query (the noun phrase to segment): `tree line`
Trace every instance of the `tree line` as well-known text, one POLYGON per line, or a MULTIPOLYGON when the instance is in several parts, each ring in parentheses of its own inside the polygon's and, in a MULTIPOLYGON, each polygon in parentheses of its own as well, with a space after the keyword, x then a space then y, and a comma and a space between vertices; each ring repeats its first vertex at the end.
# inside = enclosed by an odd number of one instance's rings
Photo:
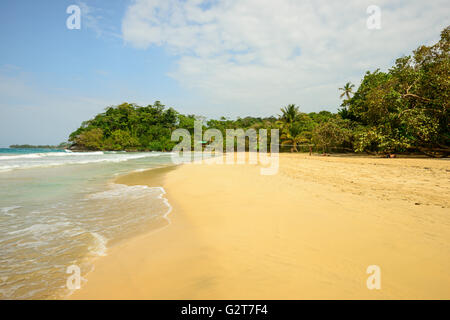
POLYGON ((281 150, 294 152, 312 150, 320 152, 365 152, 374 154, 387 153, 421 153, 435 157, 448 156, 450 152, 449 108, 450 80, 450 57, 449 52, 450 26, 442 30, 440 40, 432 46, 420 46, 411 55, 400 57, 386 73, 379 70, 366 72, 358 88, 349 82, 340 88, 342 103, 337 114, 326 111, 307 113, 301 112, 300 108, 293 104, 283 107, 279 115, 268 117, 258 117, 207 119, 200 116, 179 114, 174 108, 166 108, 158 100, 152 105, 142 106, 126 103, 116 106, 111 106, 90 120, 83 122, 81 126, 68 137, 75 148, 87 150, 170 151, 177 142, 171 140, 171 132, 177 128, 184 128, 193 134, 195 120, 202 120, 204 129, 213 128, 220 130, 225 137, 225 129, 280 129, 281 150))
POLYGON ((16 144, 10 145, 9 148, 16 149, 62 149, 60 150, 70 147, 70 144, 66 142, 63 142, 58 145, 36 145, 24 144, 20 145, 16 144))

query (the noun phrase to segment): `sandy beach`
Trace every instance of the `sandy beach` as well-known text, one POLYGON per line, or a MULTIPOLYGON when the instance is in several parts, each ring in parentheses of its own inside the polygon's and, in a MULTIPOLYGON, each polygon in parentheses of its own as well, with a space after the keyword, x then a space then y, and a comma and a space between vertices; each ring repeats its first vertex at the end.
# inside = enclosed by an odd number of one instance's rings
POLYGON ((138 172, 117 178, 117 184, 162 186, 173 209, 168 217, 170 224, 156 231, 137 237, 108 249, 107 256, 99 258, 83 286, 72 295, 70 299, 450 299, 450 164, 448 160, 424 159, 387 159, 352 156, 324 157, 301 154, 280 154, 280 166, 278 174, 270 176, 260 175, 259 165, 185 164, 177 167, 138 172), (371 265, 378 265, 381 271, 381 290, 369 290, 366 285, 367 269, 371 265))

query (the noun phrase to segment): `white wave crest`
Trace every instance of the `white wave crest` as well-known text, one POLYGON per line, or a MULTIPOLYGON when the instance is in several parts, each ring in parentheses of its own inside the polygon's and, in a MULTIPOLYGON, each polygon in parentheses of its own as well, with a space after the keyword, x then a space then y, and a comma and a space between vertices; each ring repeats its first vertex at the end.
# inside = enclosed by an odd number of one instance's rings
POLYGON ((117 162, 115 163, 137 159, 160 156, 164 153, 107 153, 99 151, 101 152, 66 153, 60 152, 40 154, 32 154, 16 156, 4 156, 0 157, 0 172, 10 171, 17 169, 26 169, 40 167, 50 167, 75 164, 83 164, 107 162, 117 162))
POLYGON ((95 240, 93 245, 88 248, 92 253, 98 256, 104 256, 106 255, 108 239, 107 239, 101 235, 95 232, 90 232, 90 233, 94 238, 95 240))
POLYGON ((49 157, 57 157, 78 156, 85 156, 102 155, 105 153, 101 151, 93 152, 73 152, 69 151, 71 152, 58 152, 36 153, 16 155, 0 156, 0 160, 5 160, 26 159, 37 159, 49 157))

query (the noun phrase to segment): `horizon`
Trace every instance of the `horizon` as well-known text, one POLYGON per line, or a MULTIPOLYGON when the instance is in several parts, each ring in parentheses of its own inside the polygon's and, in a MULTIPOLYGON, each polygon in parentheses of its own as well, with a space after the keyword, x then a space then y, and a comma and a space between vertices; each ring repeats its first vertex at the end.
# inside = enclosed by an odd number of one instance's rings
POLYGON ((7 147, 13 144, 56 145, 67 140, 69 134, 85 120, 90 119, 110 105, 116 105, 125 101, 146 105, 158 100, 184 114, 195 114, 212 118, 263 117, 276 116, 282 106, 293 103, 299 106, 302 112, 337 111, 340 105, 338 88, 349 81, 358 86, 366 71, 387 70, 399 56, 411 54, 420 44, 428 45, 437 41, 443 28, 450 24, 448 3, 440 0, 430 3, 395 1, 379 1, 381 29, 367 29, 366 22, 371 15, 368 11, 371 1, 359 1, 342 6, 337 3, 304 1, 283 3, 244 1, 237 2, 121 0, 113 3, 97 0, 48 1, 4 2, 0 4, 3 26, 1 33, 5 49, 0 54, 1 101, 0 146, 7 147), (67 9, 71 4, 81 8, 81 29, 68 29, 66 24, 69 16, 67 9))

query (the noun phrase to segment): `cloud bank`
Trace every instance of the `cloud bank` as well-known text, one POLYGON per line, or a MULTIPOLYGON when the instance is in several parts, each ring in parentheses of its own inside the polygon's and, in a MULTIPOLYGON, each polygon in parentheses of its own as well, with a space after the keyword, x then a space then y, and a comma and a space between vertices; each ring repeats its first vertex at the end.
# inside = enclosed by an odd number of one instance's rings
POLYGON ((156 46, 163 47, 176 58, 176 64, 168 74, 187 88, 196 91, 201 99, 194 103, 216 109, 209 114, 243 115, 248 114, 274 114, 283 105, 290 103, 299 103, 304 111, 316 111, 321 109, 336 110, 339 105, 337 88, 349 80, 358 84, 365 71, 389 67, 398 56, 408 54, 420 44, 436 42, 441 30, 450 23, 450 6, 447 0, 422 1, 418 0, 404 1, 380 0, 375 2, 362 0, 341 1, 323 0, 302 1, 298 0, 242 0, 234 1, 188 0, 184 1, 166 0, 136 0, 128 7, 122 22, 122 37, 127 44, 143 50, 156 46), (369 16, 366 11, 371 4, 381 7, 381 30, 369 30, 365 24, 369 16))

